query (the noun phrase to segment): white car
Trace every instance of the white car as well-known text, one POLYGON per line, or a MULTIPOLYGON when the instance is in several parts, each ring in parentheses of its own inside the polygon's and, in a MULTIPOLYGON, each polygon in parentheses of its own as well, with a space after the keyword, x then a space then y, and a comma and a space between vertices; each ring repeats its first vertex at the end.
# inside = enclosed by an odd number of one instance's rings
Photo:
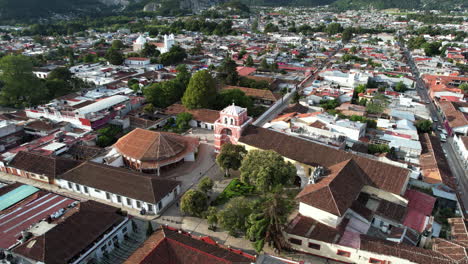
POLYGON ((444 134, 440 134, 440 141, 442 142, 446 142, 447 140, 446 136, 444 134))

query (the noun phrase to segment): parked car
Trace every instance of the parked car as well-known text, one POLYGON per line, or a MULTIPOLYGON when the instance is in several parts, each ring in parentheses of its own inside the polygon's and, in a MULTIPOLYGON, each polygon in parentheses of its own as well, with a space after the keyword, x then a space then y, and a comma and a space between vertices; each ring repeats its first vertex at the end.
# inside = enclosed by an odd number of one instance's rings
POLYGON ((437 126, 437 130, 440 131, 444 130, 443 129, 441 126, 437 126))
POLYGON ((440 141, 442 142, 446 142, 447 140, 446 136, 444 134, 440 134, 440 141))

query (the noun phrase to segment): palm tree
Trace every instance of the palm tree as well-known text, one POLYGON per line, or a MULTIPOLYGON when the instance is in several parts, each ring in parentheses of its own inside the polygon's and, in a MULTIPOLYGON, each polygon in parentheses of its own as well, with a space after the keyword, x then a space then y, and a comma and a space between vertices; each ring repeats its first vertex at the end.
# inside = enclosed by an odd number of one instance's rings
POLYGON ((257 252, 262 250, 265 243, 273 247, 279 251, 289 248, 289 244, 283 235, 283 229, 287 221, 287 218, 294 206, 294 200, 286 193, 282 187, 278 187, 263 197, 260 202, 261 212, 252 214, 249 216, 248 223, 247 237, 252 241, 257 252))

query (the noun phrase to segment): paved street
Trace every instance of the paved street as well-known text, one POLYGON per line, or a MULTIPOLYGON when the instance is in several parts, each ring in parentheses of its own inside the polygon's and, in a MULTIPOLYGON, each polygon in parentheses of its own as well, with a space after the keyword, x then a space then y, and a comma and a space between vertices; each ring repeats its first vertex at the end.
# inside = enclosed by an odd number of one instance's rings
MULTIPOLYGON (((441 142, 442 147, 447 158, 453 175, 456 179, 458 183, 458 190, 460 194, 463 205, 468 205, 468 193, 465 191, 468 190, 468 170, 463 169, 462 162, 456 152, 455 153, 453 138, 447 136, 447 142, 441 142)), ((434 103, 430 98, 428 89, 425 85, 419 74, 410 54, 407 50, 405 53, 408 59, 408 62, 415 77, 417 81, 417 91, 422 100, 426 102, 431 114, 431 116, 434 122, 434 127, 440 126, 443 127, 442 118, 434 103)), ((436 135, 439 137, 442 132, 434 129, 436 135)))

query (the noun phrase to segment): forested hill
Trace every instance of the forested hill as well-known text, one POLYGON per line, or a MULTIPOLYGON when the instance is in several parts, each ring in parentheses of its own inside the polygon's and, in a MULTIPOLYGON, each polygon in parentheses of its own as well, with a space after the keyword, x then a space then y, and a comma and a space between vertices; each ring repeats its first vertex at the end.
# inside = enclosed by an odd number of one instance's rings
POLYGON ((98 0, 0 0, 0 20, 5 21, 10 19, 15 20, 21 19, 26 21, 30 19, 46 19, 52 16, 62 16, 85 15, 101 14, 108 9, 105 4, 98 0))
MULTIPOLYGON (((153 3, 157 7, 155 11, 164 11, 163 14, 174 15, 193 12, 196 9, 204 8, 227 1, 228 0, 0 0, 0 22, 10 21, 21 21, 26 22, 40 19, 61 18, 76 16, 92 16, 90 17, 103 16, 117 12, 124 15, 130 12, 139 11, 143 11, 143 7, 149 3, 153 3), (185 12, 178 12, 184 8, 185 12)), ((380 9, 391 8, 416 9, 436 9, 451 10, 459 8, 468 8, 468 0, 361 0, 239 0, 249 6, 311 6, 328 5, 343 10, 351 9, 372 8, 380 9)))

